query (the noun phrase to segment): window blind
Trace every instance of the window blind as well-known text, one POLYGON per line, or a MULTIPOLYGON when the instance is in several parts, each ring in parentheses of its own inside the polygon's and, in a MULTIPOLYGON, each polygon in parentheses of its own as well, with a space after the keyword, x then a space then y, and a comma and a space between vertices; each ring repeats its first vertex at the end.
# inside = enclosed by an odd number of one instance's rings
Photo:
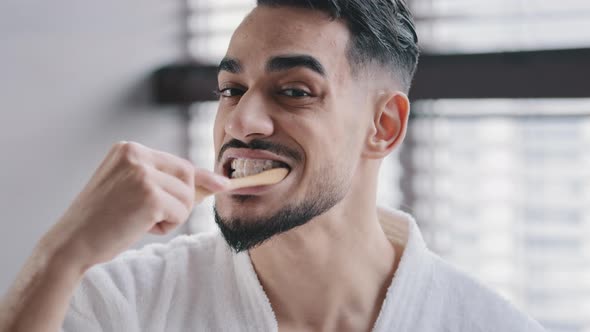
MULTIPOLYGON (((405 174, 402 178, 404 201, 413 211, 419 221, 431 248, 447 259, 494 288, 538 320, 550 331, 590 331, 590 248, 587 243, 590 235, 590 99, 524 100, 432 100, 413 103, 415 117, 411 122, 407 143, 401 156, 405 174)), ((422 49, 430 53, 476 53, 589 47, 590 43, 590 2, 581 0, 546 1, 540 0, 414 0, 410 2, 415 15, 422 49)))
POLYGON ((450 53, 488 52, 586 47, 590 45, 590 2, 585 0, 564 0, 558 1, 536 0, 414 0, 409 2, 417 21, 417 26, 422 48, 427 52, 450 53))
POLYGON ((189 0, 189 6, 190 13, 188 17, 188 21, 189 39, 188 37, 189 50, 192 56, 197 59, 209 62, 217 63, 221 60, 227 49, 232 33, 246 15, 256 4, 256 0, 218 0, 214 1, 206 0, 189 0))
POLYGON ((405 172, 412 175, 404 178, 406 204, 412 207, 413 213, 420 222, 426 239, 433 250, 502 293, 513 302, 541 321, 550 331, 586 331, 588 327, 588 305, 590 301, 590 246, 588 242, 590 231, 590 100, 445 100, 417 102, 413 105, 418 115, 412 120, 402 157, 405 172))

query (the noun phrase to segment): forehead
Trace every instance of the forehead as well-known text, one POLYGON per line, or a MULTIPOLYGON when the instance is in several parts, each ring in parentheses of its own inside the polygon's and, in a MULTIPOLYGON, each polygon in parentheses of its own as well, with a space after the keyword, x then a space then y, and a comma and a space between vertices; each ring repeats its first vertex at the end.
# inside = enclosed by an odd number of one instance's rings
POLYGON ((290 7, 275 7, 259 6, 248 15, 233 34, 226 56, 238 59, 245 67, 256 66, 262 67, 267 60, 272 57, 287 54, 303 54, 310 55, 318 59, 327 70, 328 75, 344 70, 343 66, 348 67, 347 53, 349 37, 349 32, 345 24, 339 20, 333 20, 326 14, 320 11, 290 7))

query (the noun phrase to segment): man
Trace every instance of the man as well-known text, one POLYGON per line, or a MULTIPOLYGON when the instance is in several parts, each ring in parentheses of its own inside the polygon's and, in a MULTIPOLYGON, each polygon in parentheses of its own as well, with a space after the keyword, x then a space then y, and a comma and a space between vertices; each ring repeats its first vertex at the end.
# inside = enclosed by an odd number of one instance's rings
POLYGON ((236 30, 218 72, 220 103, 214 129, 216 158, 215 174, 194 168, 188 161, 131 142, 115 144, 88 184, 60 220, 41 241, 2 304, 1 331, 157 331, 542 331, 540 326, 493 293, 440 260, 426 249, 413 218, 400 212, 376 209, 377 175, 381 160, 400 145, 406 132, 409 110, 408 91, 418 58, 417 41, 410 13, 402 0, 333 0, 328 1, 262 0, 236 30), (165 245, 154 245, 113 258, 148 231, 164 233, 186 220, 193 206, 195 184, 216 193, 215 218, 222 232, 180 237, 165 245), (270 167, 288 168, 288 176, 278 184, 228 191, 228 177, 243 177, 270 167))

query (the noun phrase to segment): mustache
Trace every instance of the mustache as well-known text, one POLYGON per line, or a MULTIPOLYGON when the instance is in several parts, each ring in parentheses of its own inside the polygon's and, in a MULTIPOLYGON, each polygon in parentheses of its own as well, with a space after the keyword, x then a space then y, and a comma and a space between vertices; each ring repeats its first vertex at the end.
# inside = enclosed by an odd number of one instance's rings
POLYGON ((255 150, 265 150, 277 155, 287 157, 299 163, 303 159, 300 153, 297 151, 281 144, 271 142, 258 139, 255 139, 247 143, 241 141, 236 139, 232 139, 221 147, 220 151, 218 155, 217 162, 220 162, 225 151, 230 148, 241 148, 255 150))

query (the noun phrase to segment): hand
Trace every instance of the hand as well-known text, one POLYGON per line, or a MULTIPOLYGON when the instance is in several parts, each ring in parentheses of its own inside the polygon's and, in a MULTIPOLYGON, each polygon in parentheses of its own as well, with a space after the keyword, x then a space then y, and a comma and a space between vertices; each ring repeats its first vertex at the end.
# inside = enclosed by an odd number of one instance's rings
POLYGON ((134 243, 148 231, 157 234, 165 234, 186 221, 195 203, 195 184, 212 192, 228 190, 229 179, 201 169, 196 169, 191 162, 167 153, 154 150, 137 143, 121 142, 114 145, 87 185, 77 197, 61 219, 44 238, 42 242, 58 251, 63 261, 64 255, 69 262, 74 262, 83 270, 95 264, 108 261, 134 243))

